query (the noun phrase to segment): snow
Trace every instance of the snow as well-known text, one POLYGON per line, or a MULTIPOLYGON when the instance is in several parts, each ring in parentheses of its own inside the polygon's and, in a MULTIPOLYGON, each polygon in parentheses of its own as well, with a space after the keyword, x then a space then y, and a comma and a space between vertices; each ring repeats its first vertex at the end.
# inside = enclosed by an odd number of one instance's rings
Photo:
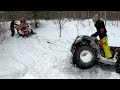
MULTIPOLYGON (((7 36, 5 40, 0 45, 0 79, 12 79, 40 79, 120 79, 120 75, 113 70, 113 69, 106 67, 95 66, 90 69, 84 70, 74 67, 71 62, 72 62, 72 55, 70 50, 71 46, 78 34, 77 27, 75 26, 79 23, 78 30, 79 28, 79 35, 89 35, 93 34, 96 30, 93 23, 91 19, 90 20, 90 27, 89 25, 89 21, 87 20, 83 20, 85 21, 79 20, 79 22, 75 20, 67 21, 64 26, 64 28, 62 31, 62 37, 59 37, 59 30, 55 22, 57 21, 53 20, 40 20, 40 27, 33 30, 38 34, 32 36, 28 38, 21 38, 23 37, 18 38, 17 32, 14 37, 10 37, 10 30, 7 30, 7 36)), ((113 27, 111 21, 107 21, 107 25, 106 27, 108 31, 109 41, 109 45, 116 46, 120 46, 120 40, 119 36, 120 32, 120 27, 114 26, 113 27)), ((6 25, 6 29, 9 29, 9 21, 6 25)))

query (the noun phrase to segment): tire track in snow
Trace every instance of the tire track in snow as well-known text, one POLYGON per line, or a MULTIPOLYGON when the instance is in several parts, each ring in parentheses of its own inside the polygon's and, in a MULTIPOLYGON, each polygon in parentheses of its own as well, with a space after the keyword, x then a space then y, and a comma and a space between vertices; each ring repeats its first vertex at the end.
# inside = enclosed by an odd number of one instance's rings
MULTIPOLYGON (((38 72, 37 73, 34 67, 35 67, 35 64, 40 60, 36 58, 37 56, 34 54, 35 52, 34 52, 35 50, 33 50, 31 49, 32 47, 29 46, 30 42, 28 42, 26 43, 26 40, 24 42, 22 41, 22 43, 24 43, 24 48, 21 49, 26 49, 23 52, 22 51, 20 52, 22 56, 24 56, 27 57, 28 59, 32 61, 31 63, 28 63, 27 65, 25 65, 27 67, 28 70, 27 70, 27 72, 25 73, 24 77, 27 74, 29 73, 32 74, 34 76, 38 77, 38 75, 37 74, 39 74, 38 72), (32 50, 33 53, 31 53, 31 50, 32 50), (33 56, 35 56, 33 57, 33 56), (29 57, 29 58, 28 58, 29 57), (30 59, 29 59, 30 58, 30 59), (37 59, 37 60, 36 59, 37 59)), ((20 44, 19 44, 20 45, 20 44)), ((20 50, 19 50, 20 51, 20 50)), ((24 62, 24 61, 23 62, 24 62)))

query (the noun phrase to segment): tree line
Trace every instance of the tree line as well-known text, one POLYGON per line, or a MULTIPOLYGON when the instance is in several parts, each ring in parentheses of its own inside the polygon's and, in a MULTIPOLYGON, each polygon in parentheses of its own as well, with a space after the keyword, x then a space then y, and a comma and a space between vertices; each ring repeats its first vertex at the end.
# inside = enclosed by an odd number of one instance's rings
POLYGON ((85 20, 83 19, 88 19, 92 18, 95 14, 99 14, 100 18, 102 18, 108 20, 120 20, 120 11, 0 11, 0 20, 6 20, 13 19, 17 20, 17 19, 21 18, 25 17, 24 18, 29 20, 30 19, 44 19, 48 20, 53 19, 61 19, 65 18, 76 19, 81 19, 85 20))

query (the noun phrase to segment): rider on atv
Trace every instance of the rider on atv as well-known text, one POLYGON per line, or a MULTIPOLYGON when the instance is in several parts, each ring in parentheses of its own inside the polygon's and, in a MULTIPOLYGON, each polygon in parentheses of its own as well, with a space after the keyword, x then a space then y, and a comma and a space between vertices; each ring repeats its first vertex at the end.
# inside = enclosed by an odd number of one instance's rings
POLYGON ((108 41, 107 30, 106 29, 103 21, 99 19, 98 15, 96 14, 92 19, 97 30, 98 31, 90 36, 95 36, 95 37, 99 36, 100 40, 101 41, 103 45, 103 49, 105 53, 105 58, 104 57, 100 56, 101 59, 104 59, 102 58, 107 59, 109 60, 112 59, 112 56, 109 45, 108 46, 108 41))
POLYGON ((20 24, 16 27, 17 31, 20 36, 29 36, 31 34, 35 34, 31 28, 30 30, 28 23, 24 20, 20 20, 20 24))

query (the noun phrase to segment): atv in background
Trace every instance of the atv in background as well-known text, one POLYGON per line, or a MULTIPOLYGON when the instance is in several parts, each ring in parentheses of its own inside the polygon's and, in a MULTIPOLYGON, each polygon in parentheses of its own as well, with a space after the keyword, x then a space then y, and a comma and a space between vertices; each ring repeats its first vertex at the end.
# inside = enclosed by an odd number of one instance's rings
POLYGON ((26 22, 25 24, 23 23, 19 25, 16 25, 15 27, 16 29, 18 34, 20 35, 18 36, 26 37, 24 36, 28 37, 34 34, 37 34, 34 32, 33 31, 26 22))
POLYGON ((25 28, 21 30, 21 29, 16 28, 19 35, 19 36, 26 37, 24 36, 28 37, 32 35, 32 34, 36 34, 32 31, 33 30, 29 28, 25 28))
POLYGON ((73 64, 77 65, 77 67, 79 67, 81 69, 88 69, 94 66, 97 62, 102 62, 100 63, 111 65, 115 65, 116 69, 116 72, 119 73, 120 73, 120 47, 116 47, 110 46, 110 49, 112 54, 112 58, 117 60, 115 62, 113 61, 106 60, 102 60, 98 57, 101 55, 103 57, 105 57, 105 55, 102 45, 101 41, 96 38, 96 37, 91 36, 87 36, 83 35, 85 36, 78 36, 75 40, 71 47, 71 51, 73 55, 73 64))

